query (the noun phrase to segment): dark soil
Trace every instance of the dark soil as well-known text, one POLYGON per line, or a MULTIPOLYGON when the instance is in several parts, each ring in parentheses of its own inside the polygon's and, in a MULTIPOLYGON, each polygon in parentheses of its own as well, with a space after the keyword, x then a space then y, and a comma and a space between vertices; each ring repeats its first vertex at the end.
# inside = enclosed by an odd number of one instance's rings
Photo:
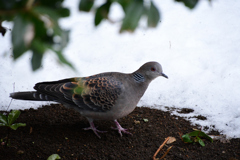
MULTIPOLYGON (((42 159, 46 160, 49 156, 56 153, 64 160, 67 159, 71 160, 82 159, 116 159, 123 160, 127 159, 142 160, 151 160, 155 152, 167 137, 171 136, 176 138, 175 142, 164 146, 157 156, 160 158, 169 147, 173 146, 165 158, 166 160, 177 159, 191 159, 214 160, 212 159, 240 160, 240 139, 232 139, 227 143, 223 143, 218 140, 214 140, 212 144, 209 140, 204 140, 205 147, 200 146, 198 143, 194 144, 183 143, 178 132, 187 133, 192 131, 192 128, 199 128, 199 126, 193 126, 187 121, 180 117, 173 116, 168 112, 143 107, 134 109, 136 110, 125 118, 119 119, 119 123, 125 128, 132 128, 131 132, 134 136, 123 134, 122 138, 116 131, 109 128, 115 124, 111 121, 96 121, 95 124, 99 130, 107 130, 107 133, 100 133, 101 140, 91 131, 84 131, 82 128, 89 126, 88 121, 77 112, 57 104, 49 106, 44 106, 36 110, 31 109, 21 111, 21 114, 17 122, 26 123, 27 127, 20 127, 15 131, 11 129, 10 136, 10 147, 0 145, 0 160, 34 160, 42 159), (148 122, 143 121, 147 118, 148 122)), ((0 140, 7 136, 7 128, 0 127, 0 140)), ((218 135, 218 132, 212 130, 211 134, 218 135)), ((193 112, 190 110, 184 110, 187 112, 193 112)))

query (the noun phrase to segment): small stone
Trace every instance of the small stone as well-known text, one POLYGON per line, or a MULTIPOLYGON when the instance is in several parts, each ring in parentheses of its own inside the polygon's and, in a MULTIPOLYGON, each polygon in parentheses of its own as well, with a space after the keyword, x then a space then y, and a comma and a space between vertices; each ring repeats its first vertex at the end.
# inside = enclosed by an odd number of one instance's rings
POLYGON ((144 122, 148 122, 148 119, 143 118, 143 120, 144 122))
POLYGON ((140 121, 134 120, 135 125, 136 124, 140 124, 140 121))
POLYGON ((18 153, 16 154, 24 154, 24 151, 20 150, 16 152, 18 153))

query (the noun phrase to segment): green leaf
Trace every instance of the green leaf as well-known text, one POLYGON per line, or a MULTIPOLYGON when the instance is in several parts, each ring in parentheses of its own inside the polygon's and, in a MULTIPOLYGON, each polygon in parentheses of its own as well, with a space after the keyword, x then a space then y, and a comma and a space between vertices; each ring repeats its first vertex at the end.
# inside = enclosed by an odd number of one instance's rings
POLYGON ((34 7, 33 10, 34 12, 39 14, 42 15, 48 15, 50 19, 54 20, 56 22, 60 17, 60 15, 55 11, 57 10, 54 10, 48 7, 42 6, 36 6, 38 7, 34 7))
POLYGON ((213 142, 212 138, 203 132, 201 131, 194 131, 188 134, 191 136, 197 136, 205 138, 211 141, 212 142, 213 142))
POLYGON ((69 32, 71 31, 67 30, 62 30, 60 36, 61 40, 59 44, 60 46, 60 50, 64 50, 62 49, 65 48, 67 45, 69 41, 69 32))
POLYGON ((35 50, 40 53, 43 54, 47 48, 48 47, 44 45, 46 44, 42 41, 38 39, 34 39, 32 43, 31 49, 34 50, 35 50))
POLYGON ((196 131, 194 131, 190 133, 187 133, 191 136, 197 136, 202 132, 198 130, 196 131))
POLYGON ((67 8, 62 8, 55 11, 62 17, 69 17, 70 15, 70 10, 67 8))
POLYGON ((79 10, 82 11, 89 12, 91 9, 94 3, 94 0, 81 0, 79 4, 79 10))
POLYGON ((0 122, 0 126, 7 126, 7 124, 1 123, 0 122))
POLYGON ((193 9, 197 4, 199 0, 174 0, 178 2, 183 2, 185 6, 191 9, 193 9))
POLYGON ((63 55, 61 51, 52 50, 55 52, 56 52, 58 57, 60 61, 61 62, 67 65, 73 69, 75 70, 75 69, 72 65, 63 55))
POLYGON ((145 9, 143 4, 143 0, 135 0, 130 3, 132 4, 129 4, 126 10, 126 14, 121 27, 120 32, 127 31, 133 32, 136 28, 138 25, 139 21, 141 17, 144 13, 145 9))
MULTIPOLYGON (((34 20, 38 23, 41 23, 42 22, 44 25, 41 24, 41 28, 45 27, 45 25, 47 29, 51 29, 50 28, 54 29, 55 33, 59 35, 61 34, 61 31, 58 30, 61 30, 58 23, 58 18, 59 20, 60 16, 56 11, 51 9, 51 8, 46 7, 42 7, 38 6, 40 7, 36 7, 35 6, 34 11, 38 16, 44 15, 47 17, 45 18, 49 20, 49 23, 46 19, 45 22, 45 23, 41 20, 41 22, 36 21, 38 20, 34 20)), ((46 34, 46 31, 44 31, 45 33, 43 34, 46 34)))
MULTIPOLYGON (((37 37, 42 37, 42 35, 46 35, 47 31, 47 30, 51 30, 51 28, 54 32, 52 34, 48 34, 48 38, 49 36, 53 36, 53 34, 61 36, 63 31, 60 27, 58 22, 59 18, 61 18, 58 12, 47 7, 35 7, 34 10, 35 13, 39 15, 45 15, 46 17, 49 21, 48 24, 46 20, 47 26, 46 24, 44 25, 40 24, 41 26, 41 28, 39 29, 43 30, 44 33, 40 34, 38 34, 39 36, 37 37), (45 31, 42 29, 43 27, 45 30, 45 31), (46 30, 45 28, 46 25, 46 30)), ((35 20, 37 24, 38 23, 42 23, 45 24, 42 22, 38 22, 38 20, 35 20)))
POLYGON ((127 8, 129 5, 133 0, 116 0, 122 7, 125 13, 126 13, 127 8))
POLYGON ((32 70, 34 71, 40 68, 42 63, 43 54, 37 51, 33 51, 32 59, 31 60, 32 70))
POLYGON ((41 18, 41 14, 34 11, 35 8, 30 11, 29 12, 27 16, 28 16, 28 18, 34 26, 35 35, 34 39, 38 38, 42 37, 40 38, 45 38, 47 35, 47 29, 44 27, 46 26, 44 22, 41 18))
POLYGON ((23 127, 26 126, 26 123, 17 123, 10 125, 10 129, 11 127, 14 131, 15 130, 19 127, 23 127))
POLYGON ((7 117, 6 115, 0 114, 0 122, 3 124, 7 125, 8 124, 7 117))
POLYGON ((42 63, 42 59, 45 51, 47 49, 45 45, 42 41, 36 39, 34 40, 33 41, 31 48, 33 52, 31 62, 33 72, 34 71, 38 69, 38 67, 39 69, 42 63))
POLYGON ((188 135, 190 134, 184 134, 186 135, 182 135, 183 141, 189 143, 193 143, 193 141, 192 141, 190 136, 188 135))
POLYGON ((2 26, 1 17, 0 18, 0 32, 2 35, 3 36, 4 36, 7 30, 6 29, 6 28, 2 26))
POLYGON ((27 52, 27 47, 25 43, 25 36, 28 31, 27 28, 29 24, 30 26, 29 20, 28 22, 25 18, 24 19, 22 14, 20 14, 16 16, 13 22, 14 22, 14 26, 12 32, 12 36, 13 52, 13 56, 15 60, 21 56, 26 50, 27 52))
POLYGON ((49 156, 47 160, 52 160, 61 159, 61 157, 57 154, 51 154, 53 155, 49 156))
POLYGON ((205 145, 201 138, 197 137, 197 139, 199 143, 201 146, 205 146, 205 145))
POLYGON ((159 11, 156 7, 152 1, 151 4, 150 8, 148 12, 148 27, 156 27, 160 20, 160 15, 159 11))
POLYGON ((21 112, 18 110, 13 110, 9 113, 8 118, 8 125, 12 125, 16 120, 19 116, 21 112))
POLYGON ((98 26, 103 19, 108 19, 108 15, 111 4, 111 3, 112 2, 108 1, 105 3, 97 9, 95 16, 95 21, 94 19, 95 25, 96 26, 98 26))
POLYGON ((19 1, 13 0, 1 0, 0 3, 0 10, 10 10, 24 8, 28 0, 23 0, 19 1))

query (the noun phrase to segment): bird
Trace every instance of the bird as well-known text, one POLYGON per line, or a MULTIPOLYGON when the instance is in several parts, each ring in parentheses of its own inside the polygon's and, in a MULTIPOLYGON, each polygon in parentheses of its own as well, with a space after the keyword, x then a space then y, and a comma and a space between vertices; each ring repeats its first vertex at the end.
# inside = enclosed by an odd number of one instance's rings
POLYGON ((75 109, 77 111, 88 120, 90 126, 83 130, 92 130, 98 138, 101 138, 98 133, 104 133, 107 131, 101 131, 96 128, 94 124, 94 120, 113 120, 116 126, 115 130, 116 129, 122 138, 122 133, 133 135, 128 131, 129 129, 124 128, 119 124, 117 120, 131 113, 136 107, 139 101, 144 94, 149 85, 151 81, 160 76, 167 78, 169 77, 163 73, 162 66, 158 62, 153 61, 145 63, 139 69, 132 73, 108 72, 101 73, 86 77, 77 77, 64 79, 56 81, 42 82, 38 83, 33 87, 36 91, 16 92, 10 93, 10 97, 14 99, 22 100, 39 101, 50 101, 57 102, 62 104, 66 107, 75 109))

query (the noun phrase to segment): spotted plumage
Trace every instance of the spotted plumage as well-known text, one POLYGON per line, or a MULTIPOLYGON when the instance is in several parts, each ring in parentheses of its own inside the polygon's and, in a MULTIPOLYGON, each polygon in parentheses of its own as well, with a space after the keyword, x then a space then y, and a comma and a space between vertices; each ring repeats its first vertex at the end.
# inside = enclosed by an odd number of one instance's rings
POLYGON ((87 77, 78 77, 49 82, 45 82, 37 83, 33 88, 37 91, 25 92, 19 92, 11 93, 10 96, 14 99, 28 100, 41 101, 53 101, 61 103, 65 106, 72 108, 78 111, 79 113, 87 118, 90 124, 90 127, 84 129, 86 130, 89 129, 93 130, 96 135, 100 138, 97 132, 101 132, 94 127, 93 120, 114 120, 116 124, 119 134, 122 135, 121 131, 124 133, 128 133, 125 128, 124 130, 116 120, 127 115, 133 111, 141 97, 142 97, 150 82, 154 79, 159 76, 168 77, 162 73, 162 69, 160 64, 156 62, 147 62, 136 71, 130 74, 126 74, 117 72, 102 73, 87 77))

